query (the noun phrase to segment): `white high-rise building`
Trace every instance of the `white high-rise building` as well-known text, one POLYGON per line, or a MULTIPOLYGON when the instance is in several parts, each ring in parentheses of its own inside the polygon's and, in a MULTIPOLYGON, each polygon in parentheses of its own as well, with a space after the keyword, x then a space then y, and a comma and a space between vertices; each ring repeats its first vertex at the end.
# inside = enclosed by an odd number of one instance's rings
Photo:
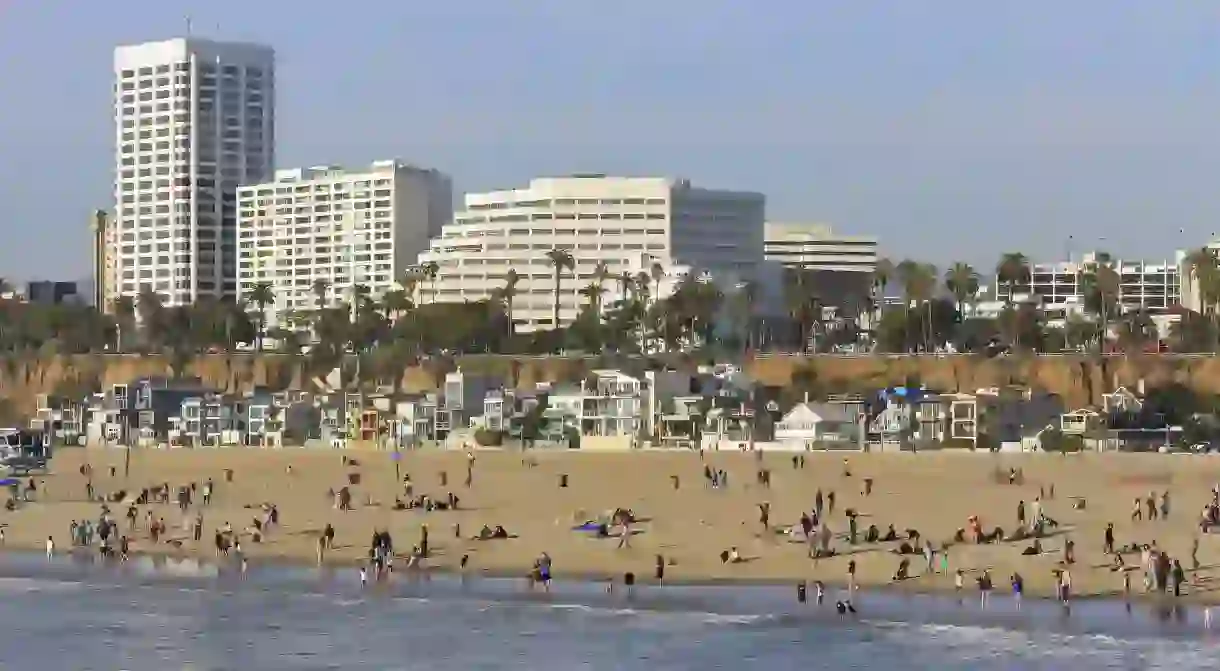
POLYGON ((114 295, 136 297, 144 286, 160 294, 167 305, 187 304, 203 296, 234 300, 237 295, 236 248, 237 186, 269 179, 274 166, 274 51, 268 46, 188 38, 117 47, 114 54, 116 158, 114 223, 117 249, 113 250, 117 275, 114 295))
POLYGON ((314 287, 320 281, 326 285, 325 304, 351 299, 355 285, 364 285, 374 301, 397 286, 397 282, 453 215, 451 180, 445 174, 387 159, 355 171, 329 166, 276 171, 274 181, 238 188, 238 265, 240 297, 247 298, 258 283, 270 284, 275 303, 268 305, 267 324, 276 325, 288 313, 313 311, 319 302, 314 287))
MULTIPOLYGON (((533 179, 525 188, 465 195, 465 208, 419 258, 420 264, 437 263, 437 281, 420 284, 421 301, 459 302, 487 299, 493 290, 504 285, 510 268, 518 277, 512 318, 522 331, 550 328, 553 320, 554 274, 546 253, 556 248, 572 255, 576 268, 561 273, 560 324, 571 322, 587 301, 577 293, 594 281, 598 264, 604 263, 613 279, 626 272, 649 272, 654 263, 671 276, 684 267, 706 275, 727 286, 756 279, 763 260, 765 200, 761 193, 695 188, 688 180, 580 175, 570 177, 533 179)), ((611 279, 603 284, 605 305, 622 298, 618 280, 611 279)))

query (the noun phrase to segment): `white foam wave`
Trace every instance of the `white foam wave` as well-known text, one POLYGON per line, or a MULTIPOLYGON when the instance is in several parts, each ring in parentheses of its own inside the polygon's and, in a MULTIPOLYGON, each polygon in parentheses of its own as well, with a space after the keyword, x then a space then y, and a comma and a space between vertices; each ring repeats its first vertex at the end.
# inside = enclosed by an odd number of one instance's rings
POLYGON ((19 578, 11 577, 0 577, 0 592, 17 593, 44 592, 56 592, 75 591, 84 588, 84 583, 77 581, 69 581, 49 579, 19 578))

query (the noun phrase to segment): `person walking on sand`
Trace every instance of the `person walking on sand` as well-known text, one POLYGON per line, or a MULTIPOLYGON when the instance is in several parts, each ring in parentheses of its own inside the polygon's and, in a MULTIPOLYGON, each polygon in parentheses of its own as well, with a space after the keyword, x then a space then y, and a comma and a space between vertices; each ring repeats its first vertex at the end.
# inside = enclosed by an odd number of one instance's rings
POLYGON ((982 574, 977 580, 978 588, 980 592, 980 605, 985 608, 989 600, 989 595, 993 587, 993 582, 988 569, 985 569, 982 574))
POLYGON ((1182 584, 1185 582, 1185 573, 1179 561, 1175 559, 1173 562, 1171 572, 1171 578, 1173 594, 1176 597, 1180 597, 1182 584))
POLYGON ((1114 528, 1113 523, 1108 523, 1104 532, 1103 543, 1103 552, 1108 555, 1109 555, 1114 553, 1114 528))
POLYGON ((848 594, 850 600, 856 589, 856 567, 857 569, 856 561, 853 559, 848 562, 848 594))
POLYGON ((1154 490, 1152 493, 1151 491, 1145 501, 1146 505, 1147 517, 1148 521, 1153 521, 1157 520, 1157 504, 1156 506, 1157 496, 1154 490))
POLYGON ((961 604, 961 594, 964 588, 964 571, 961 569, 956 569, 954 576, 954 585, 955 591, 958 596, 958 603, 961 604))
POLYGON ((1024 527, 1026 523, 1025 506, 1024 500, 1020 500, 1017 505, 1016 511, 1017 527, 1024 527))
POLYGON ((926 569, 925 573, 929 575, 936 573, 935 566, 935 559, 936 553, 931 541, 926 539, 923 551, 926 563, 926 569))
POLYGON ((1168 520, 1170 509, 1170 494, 1168 489, 1161 494, 1160 505, 1160 516, 1162 520, 1168 520))
POLYGON ((766 535, 769 530, 770 508, 770 502, 763 502, 758 504, 759 512, 759 519, 762 535, 766 535))
POLYGON ((1142 512, 1142 503, 1139 497, 1134 499, 1131 517, 1131 521, 1142 521, 1143 517, 1142 512))
POLYGON ((49 559, 54 557, 55 551, 55 544, 52 536, 48 536, 46 543, 46 557, 49 559))
POLYGON ((1200 563, 1198 559, 1199 539, 1198 535, 1192 538, 1192 544, 1190 552, 1190 555, 1192 567, 1192 571, 1198 571, 1200 567, 1200 563))
POLYGON ((816 490, 814 505, 814 511, 819 519, 822 517, 824 510, 824 498, 822 490, 820 488, 816 490))

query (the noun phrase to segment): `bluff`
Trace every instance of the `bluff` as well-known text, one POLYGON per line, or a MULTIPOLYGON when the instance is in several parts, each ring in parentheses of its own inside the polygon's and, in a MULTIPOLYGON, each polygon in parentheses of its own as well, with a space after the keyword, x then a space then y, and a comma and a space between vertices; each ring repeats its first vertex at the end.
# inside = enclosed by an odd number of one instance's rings
MULTIPOLYGON (((980 388, 1016 384, 1061 394, 1070 408, 1100 403, 1100 395, 1120 385, 1133 386, 1142 379, 1149 387, 1178 383, 1206 395, 1220 395, 1220 358, 1209 356, 1142 355, 1130 356, 1017 356, 998 358, 959 355, 953 356, 764 357, 745 361, 745 369, 763 384, 786 386, 797 372, 800 379, 830 393, 865 392, 881 387, 916 381, 935 389, 947 391, 973 391, 980 388)), ((187 361, 172 362, 168 357, 136 355, 18 356, 0 357, 0 417, 8 423, 34 412, 38 393, 78 396, 146 376, 183 374, 200 377, 208 385, 227 392, 239 392, 258 386, 313 389, 313 375, 302 356, 236 354, 232 355, 202 355, 187 361)), ((435 390, 454 364, 468 372, 500 375, 507 384, 527 385, 540 381, 577 381, 593 368, 614 367, 637 373, 650 365, 642 358, 589 357, 583 358, 484 356, 461 357, 452 362, 429 362, 405 368, 396 381, 403 391, 435 390)), ((694 367, 694 360, 680 359, 677 364, 694 367)))

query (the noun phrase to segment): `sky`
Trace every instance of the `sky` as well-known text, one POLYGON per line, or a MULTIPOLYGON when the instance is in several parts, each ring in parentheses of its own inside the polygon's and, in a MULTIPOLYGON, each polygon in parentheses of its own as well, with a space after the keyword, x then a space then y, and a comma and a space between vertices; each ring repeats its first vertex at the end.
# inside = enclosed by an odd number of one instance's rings
POLYGON ((277 52, 277 163, 282 166, 361 163, 394 157, 451 174, 458 192, 522 186, 533 176, 589 172, 690 177, 698 185, 762 191, 771 220, 828 222, 844 233, 877 235, 886 256, 948 264, 961 259, 989 271, 1003 252, 1021 251, 1037 260, 1053 261, 1099 247, 1120 256, 1160 259, 1207 241, 1220 227, 1220 3, 1213 0, 775 0, 511 0, 352 0, 336 5, 267 0, 0 0, 0 278, 71 279, 89 274, 87 221, 93 209, 113 206, 112 50, 116 45, 183 36, 188 15, 196 36, 269 43, 277 52))

